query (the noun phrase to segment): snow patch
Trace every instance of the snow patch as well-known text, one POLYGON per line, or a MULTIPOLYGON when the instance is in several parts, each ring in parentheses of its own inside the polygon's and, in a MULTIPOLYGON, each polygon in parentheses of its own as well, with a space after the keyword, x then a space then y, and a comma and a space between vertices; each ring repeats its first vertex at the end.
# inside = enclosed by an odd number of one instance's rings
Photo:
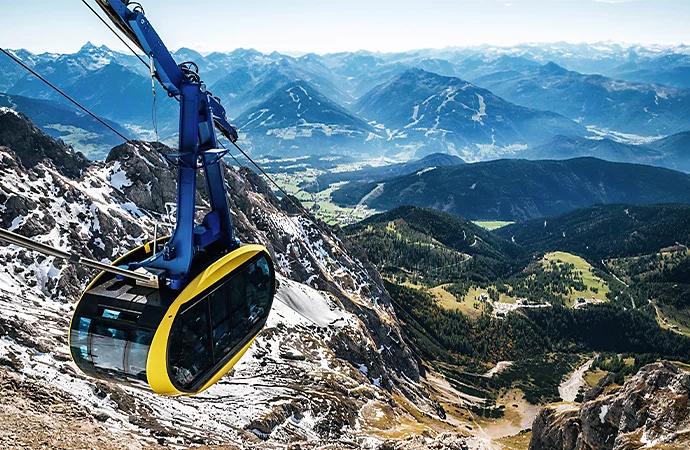
POLYGON ((609 409, 609 406, 607 405, 602 405, 600 410, 599 417, 600 420, 603 425, 605 422, 605 418, 608 413, 609 409))
POLYGON ((113 188, 121 192, 124 187, 128 187, 132 185, 132 181, 128 179, 126 173, 122 170, 121 165, 118 160, 113 166, 110 176, 110 183, 113 188))

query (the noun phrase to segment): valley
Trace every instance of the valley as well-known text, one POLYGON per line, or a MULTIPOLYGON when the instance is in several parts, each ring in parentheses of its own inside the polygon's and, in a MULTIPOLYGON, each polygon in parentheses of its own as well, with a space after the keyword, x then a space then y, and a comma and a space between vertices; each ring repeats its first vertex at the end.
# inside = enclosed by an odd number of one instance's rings
MULTIPOLYGON (((481 235, 482 229, 456 216, 422 208, 402 207, 369 218, 345 229, 350 238, 365 248, 370 259, 383 275, 409 342, 430 370, 439 373, 459 393, 458 397, 471 410, 478 433, 500 442, 528 440, 524 433, 537 413, 537 405, 549 404, 559 410, 570 410, 609 373, 615 374, 616 384, 621 385, 649 361, 658 357, 647 353, 650 347, 632 344, 631 326, 652 339, 649 332, 663 340, 687 347, 686 325, 675 325, 681 316, 687 321, 688 313, 669 312, 671 300, 665 297, 663 307, 640 297, 656 290, 656 285, 645 284, 655 274, 666 273, 688 262, 690 255, 684 246, 676 244, 666 248, 664 243, 687 242, 687 226, 676 230, 674 238, 658 234, 660 253, 646 256, 622 256, 618 258, 598 260, 558 250, 558 243, 538 244, 538 233, 549 235, 552 231, 544 223, 568 221, 568 215, 534 221, 535 254, 523 239, 522 246, 481 235), (474 236, 467 239, 469 229, 474 236)), ((591 254, 597 254, 598 245, 608 244, 609 237, 591 228, 591 254)), ((642 207, 655 212, 658 222, 646 222, 660 231, 669 216, 653 207, 642 207)), ((448 414, 467 419, 467 410, 443 402, 448 414)), ((502 236, 511 236, 517 224, 496 229, 502 236)), ((598 231, 617 234, 605 222, 597 221, 598 231)), ((612 214, 625 208, 601 206, 593 209, 612 214)), ((583 223, 569 223, 568 235, 583 223)), ((591 211, 571 214, 590 217, 591 211)), ((636 208, 630 207, 627 212, 636 215, 636 208)), ((677 351, 667 346, 671 356, 677 351)), ((684 220, 684 213, 674 218, 684 220)))

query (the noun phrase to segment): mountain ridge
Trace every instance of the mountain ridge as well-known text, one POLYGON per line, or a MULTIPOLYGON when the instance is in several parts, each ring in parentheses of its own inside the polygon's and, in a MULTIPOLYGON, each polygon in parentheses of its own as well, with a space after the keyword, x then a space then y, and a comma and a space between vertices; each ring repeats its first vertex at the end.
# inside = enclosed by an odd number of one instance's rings
POLYGON ((369 148, 373 148, 378 137, 375 129, 365 122, 334 103, 305 81, 297 80, 278 88, 273 95, 264 102, 242 113, 236 120, 238 127, 255 149, 260 147, 272 149, 268 153, 274 153, 279 150, 288 154, 319 153, 324 147, 330 151, 347 149, 358 152, 364 152, 369 148))
POLYGON ((516 159, 507 159, 456 166, 440 167, 430 171, 367 184, 357 183, 343 187, 333 193, 333 200, 342 204, 355 204, 378 184, 382 184, 375 196, 371 196, 364 202, 372 208, 387 210, 404 204, 432 207, 450 212, 474 220, 523 220, 567 211, 599 203, 666 203, 690 203, 690 175, 667 169, 636 164, 608 162, 589 157, 560 161, 532 161, 516 159))
POLYGON ((475 160, 482 147, 498 155, 510 148, 540 141, 553 134, 585 134, 586 130, 581 126, 555 113, 533 110, 510 103, 488 91, 459 78, 442 76, 420 69, 409 69, 389 82, 379 85, 359 99, 355 107, 357 114, 384 126, 392 143, 399 147, 411 146, 419 156, 436 151, 457 154, 465 159, 475 160))

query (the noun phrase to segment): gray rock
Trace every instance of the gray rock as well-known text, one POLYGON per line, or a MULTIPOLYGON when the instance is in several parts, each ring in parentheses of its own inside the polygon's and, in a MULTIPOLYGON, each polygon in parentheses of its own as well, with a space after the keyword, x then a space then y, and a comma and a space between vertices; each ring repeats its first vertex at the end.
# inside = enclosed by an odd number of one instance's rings
POLYGON ((664 361, 645 366, 621 388, 598 396, 582 404, 579 410, 558 412, 550 408, 543 409, 535 419, 530 450, 624 450, 638 448, 648 444, 657 445, 665 444, 672 448, 686 448, 690 442, 684 431, 690 426, 690 374, 672 363, 664 361))

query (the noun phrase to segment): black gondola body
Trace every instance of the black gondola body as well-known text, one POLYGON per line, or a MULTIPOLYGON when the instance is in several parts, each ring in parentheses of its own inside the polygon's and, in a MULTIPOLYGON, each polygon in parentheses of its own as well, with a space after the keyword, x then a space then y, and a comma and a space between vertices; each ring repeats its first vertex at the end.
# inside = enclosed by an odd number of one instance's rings
MULTIPOLYGON (((163 395, 193 395, 203 391, 215 383, 232 368, 247 350, 264 325, 271 309, 275 286, 275 275, 269 254, 263 246, 245 245, 216 260, 199 272, 181 292, 140 286, 133 280, 104 272, 98 275, 87 289, 77 305, 70 327, 69 343, 73 360, 82 371, 94 377, 145 388, 163 395)), ((149 243, 129 253, 114 264, 121 265, 140 260, 151 254, 153 245, 149 243)))

